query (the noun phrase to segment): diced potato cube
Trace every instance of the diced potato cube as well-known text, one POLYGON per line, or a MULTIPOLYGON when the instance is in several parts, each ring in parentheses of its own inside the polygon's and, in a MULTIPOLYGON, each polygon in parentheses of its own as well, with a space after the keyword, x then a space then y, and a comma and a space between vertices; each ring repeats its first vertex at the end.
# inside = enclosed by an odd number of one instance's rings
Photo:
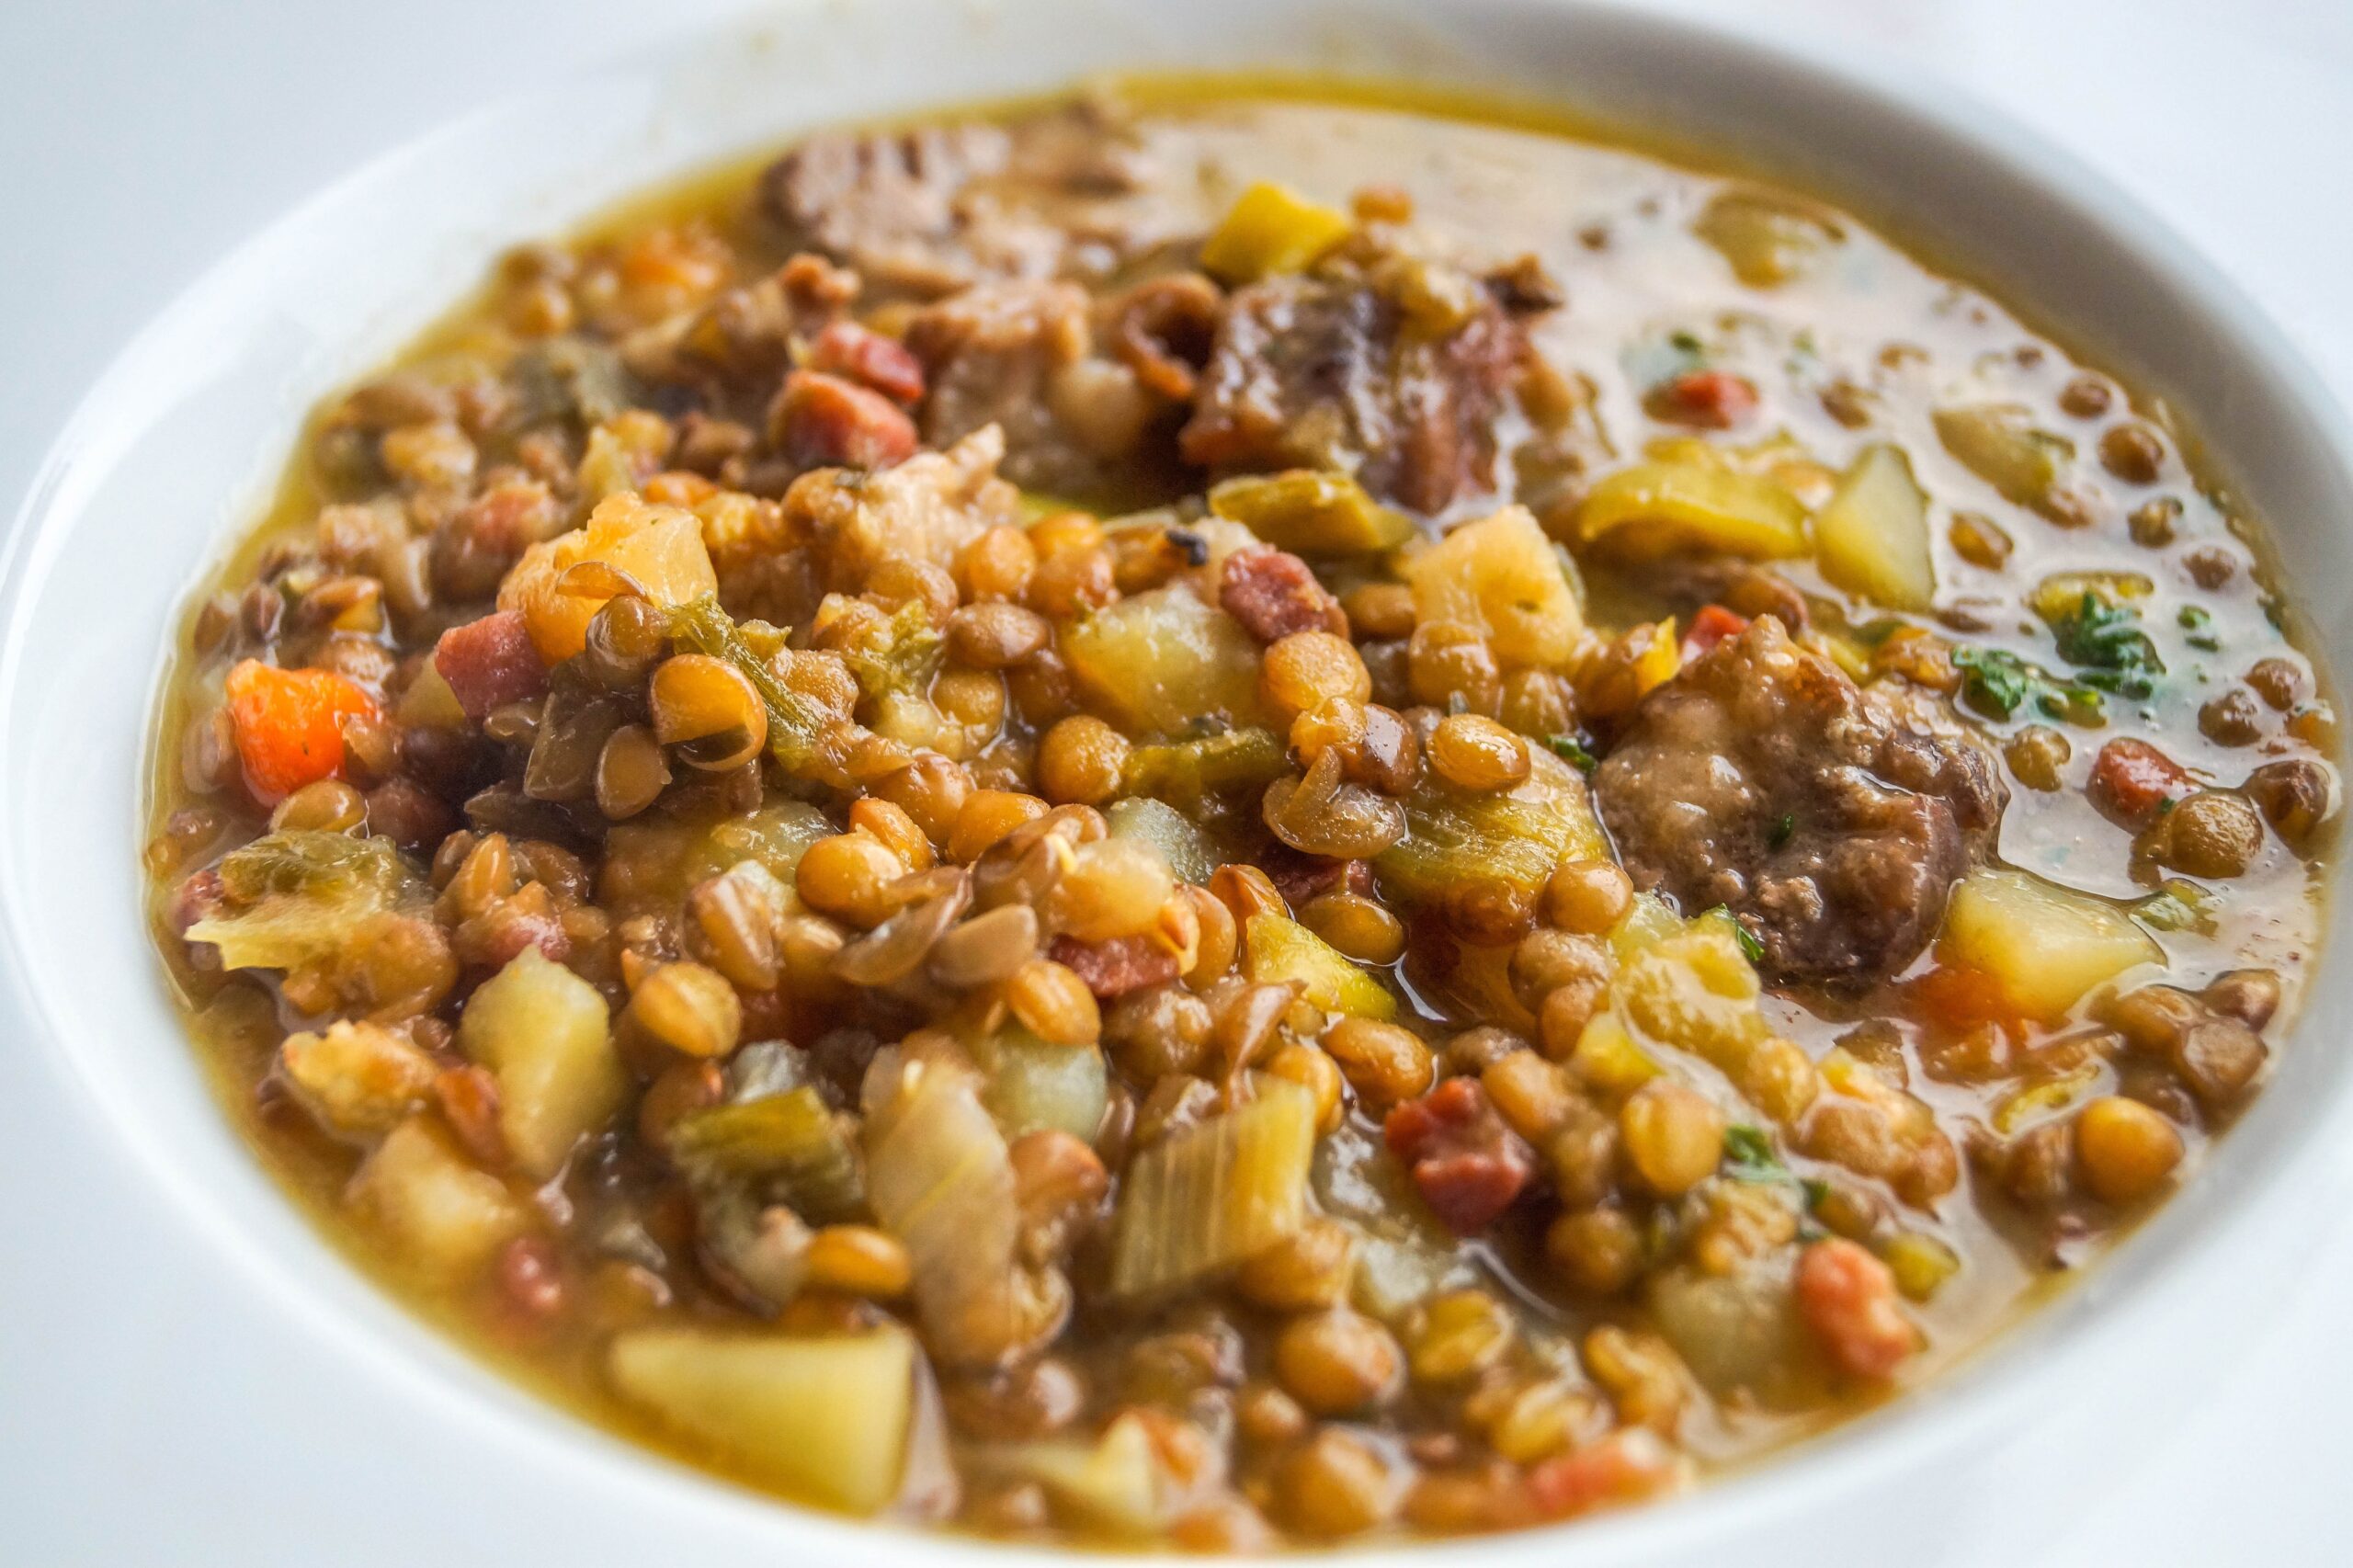
POLYGON ((1394 1017, 1397 1006, 1394 996, 1373 978, 1305 926, 1279 915, 1263 914, 1252 915, 1245 927, 1246 971, 1253 983, 1296 983, 1307 999, 1324 1010, 1382 1020, 1394 1017))
POLYGON ((1936 585, 1933 554, 1928 533, 1927 502, 1900 448, 1880 442, 1867 448, 1841 479, 1838 489, 1815 519, 1816 546, 1823 574, 1834 584, 1873 603, 1899 610, 1920 612, 1932 608, 1936 585))
POLYGON ((347 1191, 346 1202, 358 1217, 384 1233, 390 1252, 423 1273, 444 1278, 457 1278, 484 1265, 496 1248, 531 1228, 531 1212, 501 1180, 473 1165, 433 1122, 419 1115, 399 1124, 359 1167, 347 1191))
POLYGON ((1576 651, 1584 625, 1583 611, 1552 543, 1526 507, 1512 506, 1458 528, 1412 560, 1405 568, 1420 624, 1458 623, 1483 631, 1498 661, 1507 666, 1555 667, 1566 663, 1576 651))
POLYGON ((1200 248, 1201 268, 1229 285, 1247 284, 1270 276, 1303 271, 1347 235, 1354 225, 1347 213, 1311 201, 1280 185, 1261 181, 1246 188, 1200 248))
POLYGON ((1579 505, 1575 523, 1578 539, 1588 547, 1606 543, 1612 553, 1644 561, 1695 549, 1761 560, 1807 554, 1807 508, 1796 496, 1772 480, 1723 466, 1646 460, 1612 472, 1597 483, 1579 505))
POLYGON ((1728 188, 1712 198, 1692 226, 1695 234, 1723 256, 1739 279, 1754 288, 1771 288, 1791 281, 1843 237, 1833 217, 1797 199, 1769 190, 1728 188))
POLYGON ((1103 1055, 1095 1046, 1051 1045, 1015 1025, 976 1043, 972 1054, 989 1078, 982 1098, 1008 1141, 1038 1130, 1059 1130, 1091 1143, 1099 1132, 1108 1100, 1108 1081, 1103 1055))
POLYGON ((289 1035, 279 1048, 280 1076, 302 1104, 327 1131, 347 1138, 362 1139, 388 1131, 424 1102, 438 1072, 435 1061, 400 1030, 367 1021, 336 1020, 323 1034, 302 1031, 289 1035))
POLYGON ((601 1125, 617 1110, 626 1090, 626 1076, 611 1040, 608 1006, 595 987, 529 946, 470 997, 460 1020, 460 1044, 469 1057, 490 1070, 498 1082, 500 1126, 517 1165, 528 1175, 543 1179, 557 1173, 581 1136, 601 1125))
POLYGON ((1941 443, 1954 458, 2009 501, 2048 514, 2058 498, 2060 481, 2074 454, 2073 445, 2064 438, 2034 426, 2029 410, 2017 404, 1975 404, 1936 411, 1932 419, 1941 443))
POLYGON ((2101 606, 2111 608, 2128 606, 2151 595, 2155 585, 2147 575, 2137 573, 2098 571, 2067 571, 2050 574, 2037 584, 2029 603, 2044 620, 2055 624, 2079 615, 2087 594, 2101 606))
POLYGON ((914 1399, 915 1341, 894 1324, 853 1335, 800 1338, 663 1326, 634 1330, 616 1336, 608 1355, 612 1379, 619 1391, 694 1439, 798 1498, 856 1515, 872 1515, 896 1496, 904 1469, 914 1399))
POLYGON ((583 562, 601 562, 635 581, 656 605, 677 606, 717 592, 717 577, 703 541, 700 520, 682 509, 649 505, 633 494, 620 494, 601 501, 584 527, 530 547, 500 586, 497 608, 521 611, 535 649, 551 667, 582 651, 588 624, 606 600, 597 595, 564 594, 559 585, 566 572, 583 562))
POLYGON ((1945 960, 1992 975, 2012 1005, 2027 1015, 2055 1020, 2094 988, 2143 963, 2163 963, 2164 953, 2154 939, 2121 911, 2102 901, 2014 870, 1990 868, 1972 874, 1953 891, 1938 947, 1945 960))
POLYGON ((1131 729, 1173 734, 1185 732, 1198 719, 1212 717, 1239 726, 1262 722, 1257 688, 1259 646, 1233 618, 1184 587, 1171 585, 1125 598, 1091 616, 1063 635, 1062 650, 1080 685, 1131 729))

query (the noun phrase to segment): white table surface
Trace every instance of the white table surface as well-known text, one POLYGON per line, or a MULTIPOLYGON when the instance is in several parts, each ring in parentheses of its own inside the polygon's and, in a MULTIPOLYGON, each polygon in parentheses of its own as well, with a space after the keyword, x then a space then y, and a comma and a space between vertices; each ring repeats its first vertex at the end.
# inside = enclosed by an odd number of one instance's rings
MULTIPOLYGON (((0 5, 0 517, 11 516, 39 458, 82 391, 141 324, 237 240, 349 167, 526 80, 747 6, 738 0, 7 0, 0 5)), ((2326 0, 1668 0, 1667 9, 1787 23, 1935 69, 2093 163, 2201 245, 2268 308, 2350 404, 2353 387, 2353 2, 2326 0)), ((338 1416, 303 1399, 304 1369, 331 1361, 335 1346, 294 1333, 268 1358, 216 1350, 200 1329, 206 1312, 239 1312, 237 1285, 122 1164, 93 1155, 89 1170, 32 1169, 0 1143, 0 1450, 40 1454, 40 1423, 78 1397, 79 1371, 40 1355, 43 1328, 109 1324, 125 1361, 102 1386, 142 1391, 100 1423, 105 1447, 56 1454, 57 1464, 108 1466, 146 1529, 118 1519, 94 1536, 141 1542, 143 1563, 321 1562, 319 1528, 401 1532, 396 1484, 369 1505, 361 1489, 337 1488, 328 1519, 264 1473, 244 1487, 195 1486, 161 1431, 187 1432, 186 1411, 210 1401, 216 1441, 233 1455, 257 1432, 306 1435, 331 1454, 338 1416), (153 1294, 134 1301, 78 1287, 70 1262, 78 1247, 148 1247, 155 1261, 153 1294)), ((2112 1457, 2064 1536, 2006 1543, 2004 1568, 2252 1564, 2283 1568, 2353 1562, 2353 1218, 2315 1204, 2302 1286, 2265 1323, 2186 1324, 2186 1331, 2254 1341, 2194 1419, 2112 1457)), ((0 1475, 0 1564, 131 1560, 89 1557, 74 1520, 46 1502, 39 1462, 0 1475)), ((2070 1440, 2060 1422, 2015 1446, 2005 1463, 2027 1484, 2070 1440)), ((0 1097, 12 1087, 7 1042, 0 1040, 0 1097)), ((442 1568, 468 1568, 445 1544, 434 1556, 442 1568)))

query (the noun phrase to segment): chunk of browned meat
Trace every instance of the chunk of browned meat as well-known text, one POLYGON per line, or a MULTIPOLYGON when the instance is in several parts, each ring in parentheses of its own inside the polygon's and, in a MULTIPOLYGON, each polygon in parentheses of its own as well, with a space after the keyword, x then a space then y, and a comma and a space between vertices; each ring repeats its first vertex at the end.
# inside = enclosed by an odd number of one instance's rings
POLYGON ((1535 1172, 1533 1151, 1503 1119, 1476 1079, 1449 1078, 1421 1097, 1401 1102, 1387 1113, 1383 1137, 1390 1151, 1411 1175, 1419 1192, 1439 1220, 1458 1234, 1471 1235, 1487 1228, 1515 1202, 1535 1172))
POLYGON ((1272 278, 1241 290, 1227 301, 1180 446, 1187 461, 1222 472, 1308 467, 1353 472, 1371 493, 1427 515, 1441 512, 1459 495, 1495 489, 1495 423, 1529 349, 1518 321, 1479 282, 1441 264, 1393 257, 1370 267, 1272 278))
POLYGON ((1952 885, 1990 843, 2006 795, 1985 751, 1924 691, 1888 683, 1859 690, 1837 666, 1793 643, 1778 619, 1768 616, 1700 656, 1647 699, 1594 777, 1597 806, 1638 888, 1671 894, 1689 915, 1722 904, 1761 940, 1768 976, 1865 983, 1897 973, 1934 936, 1952 885))
POLYGON ((1137 199, 1136 150, 1104 107, 1091 103, 1006 125, 969 121, 885 132, 835 132, 813 137, 779 160, 762 177, 760 200, 792 244, 821 252, 858 270, 870 289, 932 299, 983 280, 1102 274, 1159 238, 1149 202, 1137 199))
POLYGON ((1269 546, 1251 543, 1228 555, 1220 573, 1220 605, 1259 642, 1269 644, 1304 631, 1326 631, 1345 637, 1348 625, 1338 603, 1299 556, 1269 546))
POLYGON ((1016 282, 977 286, 915 312, 904 340, 924 369, 929 389, 920 412, 926 442, 942 447, 994 423, 1006 436, 1005 475, 1023 486, 1064 495, 1090 495, 1113 488, 1132 471, 1156 416, 1169 405, 1145 390, 1131 368, 1096 352, 1088 294, 1069 282, 1016 282))

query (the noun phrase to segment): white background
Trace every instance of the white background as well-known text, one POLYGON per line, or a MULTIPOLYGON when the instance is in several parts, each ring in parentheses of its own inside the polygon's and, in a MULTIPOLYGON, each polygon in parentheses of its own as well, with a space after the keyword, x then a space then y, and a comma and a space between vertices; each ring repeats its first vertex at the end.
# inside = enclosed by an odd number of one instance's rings
MULTIPOLYGON (((0 0, 0 517, 12 515, 41 452, 84 389, 139 325, 236 241, 358 163, 526 81, 747 6, 736 0, 0 0)), ((2264 304, 2347 403, 2353 403, 2353 0, 1675 0, 1666 9, 1762 20, 1885 51, 1939 72, 2085 157, 2188 235, 2264 304)), ((2353 1217, 2314 1203, 2304 1286, 2262 1323, 2205 1322, 2188 1331, 2245 1343, 2231 1377, 2192 1420, 2112 1457, 2063 1539, 2016 1542, 2005 1568, 2253 1564, 2288 1568, 2353 1562, 2353 1217)), ((304 1437, 331 1451, 336 1419, 298 1397, 303 1362, 335 1349, 292 1341, 263 1364, 222 1364, 191 1318, 240 1308, 230 1283, 203 1268, 199 1240, 172 1231, 130 1169, 32 1169, 0 1149, 0 1321, 14 1336, 108 1322, 124 1362, 93 1388, 142 1391, 166 1406, 214 1399, 216 1460, 304 1437), (71 1256, 74 1245, 152 1248, 153 1294, 97 1298, 67 1273, 28 1278, 15 1259, 71 1256)), ((332 1562, 322 1526, 397 1533, 397 1478, 388 1476, 381 1508, 320 1520, 268 1475, 195 1487, 154 1433, 188 1426, 125 1399, 114 1449, 74 1460, 106 1464, 123 1483, 124 1505, 153 1518, 152 1563, 194 1562, 195 1541, 254 1540, 240 1561, 332 1562)), ((77 1379, 20 1341, 0 1356, 0 1449, 37 1454, 40 1435, 18 1425, 77 1379)), ((22 1473, 0 1476, 0 1563, 19 1562, 7 1521, 39 1513, 22 1473)), ((2067 1439, 2057 1430, 2012 1452, 2020 1480, 2067 1439)), ((2336 1050, 2325 1021, 2308 1047, 2336 1050)))

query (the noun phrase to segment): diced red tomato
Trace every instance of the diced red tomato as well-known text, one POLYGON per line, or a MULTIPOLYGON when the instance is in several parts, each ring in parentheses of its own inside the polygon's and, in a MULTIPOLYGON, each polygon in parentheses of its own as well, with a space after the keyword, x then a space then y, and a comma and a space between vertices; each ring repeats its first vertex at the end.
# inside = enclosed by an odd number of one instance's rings
POLYGON ((232 667, 225 684, 226 702, 247 788, 260 802, 272 805, 307 784, 340 775, 345 760, 344 722, 350 718, 375 718, 381 710, 372 697, 347 678, 329 671, 278 668, 249 658, 232 667))
POLYGON ((1661 420, 1711 429, 1730 429, 1743 421, 1757 408, 1758 397, 1755 387, 1744 377, 1723 370, 1699 369, 1685 372, 1654 387, 1647 400, 1651 414, 1661 420))
POLYGON ((1695 615, 1684 639, 1683 646, 1686 662, 1705 653, 1721 642, 1738 635, 1748 628, 1749 619, 1712 602, 1704 607, 1695 615))
POLYGON ((2120 736, 2105 744, 2095 759, 2087 791, 2096 805, 2122 825, 2135 828, 2147 825, 2169 801, 2182 799, 2195 788, 2186 769, 2148 742, 2120 736))

